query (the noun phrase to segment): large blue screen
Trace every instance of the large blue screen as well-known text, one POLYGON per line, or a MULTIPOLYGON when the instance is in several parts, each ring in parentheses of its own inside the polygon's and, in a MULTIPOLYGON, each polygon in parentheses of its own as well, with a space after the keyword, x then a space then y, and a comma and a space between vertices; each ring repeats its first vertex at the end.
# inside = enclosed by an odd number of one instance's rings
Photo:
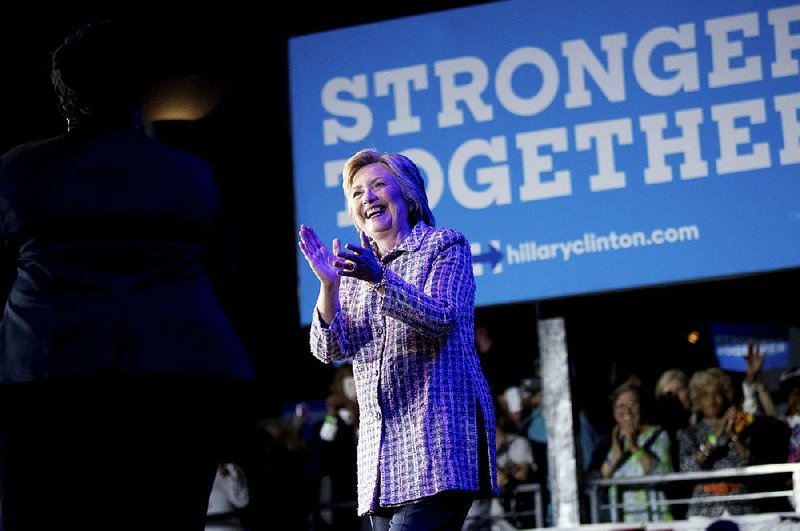
MULTIPOLYGON (((478 306, 524 301, 789 268, 800 264, 800 4, 787 1, 606 0, 521 0, 480 5, 295 37, 289 41, 290 95, 295 188, 296 222, 312 226, 325 240, 359 241, 347 214, 341 186, 341 167, 348 156, 365 146, 408 154, 422 169, 437 223, 464 232, 472 244, 478 306)), ((319 286, 298 250, 300 323, 309 323, 319 286)))

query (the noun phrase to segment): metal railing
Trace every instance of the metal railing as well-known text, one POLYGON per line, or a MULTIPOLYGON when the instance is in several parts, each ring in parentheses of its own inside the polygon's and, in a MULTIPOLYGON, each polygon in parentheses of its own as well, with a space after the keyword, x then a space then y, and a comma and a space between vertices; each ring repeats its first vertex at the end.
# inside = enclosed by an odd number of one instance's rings
MULTIPOLYGON (((523 496, 530 494, 533 498, 533 514, 536 527, 540 528, 544 527, 543 507, 542 498, 541 485, 537 483, 527 483, 518 485, 515 487, 514 492, 517 497, 523 496)), ((516 511, 514 516, 527 516, 531 514, 531 511, 516 511)))
MULTIPOLYGON (((536 528, 540 528, 544 527, 544 511, 542 493, 542 486, 537 483, 524 483, 515 486, 511 497, 514 501, 509 509, 499 513, 495 513, 490 510, 488 514, 475 515, 475 516, 468 515, 467 519, 465 522, 466 527, 472 524, 476 524, 489 521, 506 520, 512 522, 518 519, 533 516, 536 528), (520 501, 526 501, 527 496, 531 496, 532 505, 532 509, 522 509, 518 507, 520 501)), ((526 503, 526 508, 531 505, 526 503)))
MULTIPOLYGON (((679 472, 622 479, 593 479, 586 481, 589 493, 591 523, 601 523, 600 514, 601 509, 607 509, 611 522, 619 522, 619 511, 627 505, 610 496, 611 487, 617 487, 617 496, 627 487, 653 488, 661 488, 682 483, 702 483, 721 478, 736 478, 738 482, 746 483, 745 478, 754 478, 775 475, 786 475, 791 477, 791 489, 762 491, 733 494, 718 494, 713 497, 713 501, 750 501, 780 498, 786 499, 795 509, 800 508, 800 463, 788 463, 784 464, 771 464, 719 470, 695 472, 679 472), (604 489, 609 493, 608 503, 601 503, 601 494, 604 489)), ((701 500, 690 498, 668 498, 660 500, 649 500, 647 504, 654 504, 660 506, 688 505, 694 502, 710 502, 709 497, 701 500)), ((636 509, 641 509, 641 505, 636 505, 636 509)))

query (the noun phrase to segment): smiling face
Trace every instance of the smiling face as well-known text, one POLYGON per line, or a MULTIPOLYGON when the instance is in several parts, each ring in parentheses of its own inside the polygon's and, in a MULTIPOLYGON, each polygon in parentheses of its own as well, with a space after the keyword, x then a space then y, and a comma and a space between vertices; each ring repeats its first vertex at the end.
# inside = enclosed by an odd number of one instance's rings
POLYGON ((716 382, 710 382, 707 386, 700 390, 698 394, 698 411, 706 418, 712 420, 720 419, 723 415, 729 404, 725 396, 724 391, 716 382))
POLYGON ((400 187, 392 175, 383 165, 375 163, 363 167, 355 174, 349 199, 350 205, 350 212, 357 227, 365 231, 368 236, 377 242, 382 253, 388 252, 404 238, 410 232, 409 213, 407 204, 400 187))
POLYGON ((633 391, 627 391, 620 394, 617 398, 614 404, 614 417, 617 424, 621 424, 627 421, 633 421, 638 422, 640 419, 640 405, 638 395, 633 391))

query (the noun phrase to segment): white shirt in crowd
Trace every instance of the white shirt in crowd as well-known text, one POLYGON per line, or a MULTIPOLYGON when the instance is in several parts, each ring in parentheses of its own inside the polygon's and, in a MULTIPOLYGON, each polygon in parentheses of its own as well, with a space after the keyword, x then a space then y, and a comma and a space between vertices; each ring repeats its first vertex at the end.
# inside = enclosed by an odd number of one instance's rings
POLYGON ((207 531, 243 531, 243 527, 241 521, 236 513, 239 509, 246 507, 250 500, 248 484, 244 471, 234 463, 225 463, 218 467, 209 499, 207 514, 209 518, 206 528, 207 531))

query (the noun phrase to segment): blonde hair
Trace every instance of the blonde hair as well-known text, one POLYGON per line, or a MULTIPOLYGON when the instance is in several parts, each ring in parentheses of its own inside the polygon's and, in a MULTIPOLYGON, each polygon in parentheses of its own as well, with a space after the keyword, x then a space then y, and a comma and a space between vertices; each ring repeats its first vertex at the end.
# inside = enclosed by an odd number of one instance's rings
POLYGON ((707 369, 695 372, 692 376, 689 382, 689 388, 693 412, 700 413, 700 403, 699 398, 701 394, 706 392, 710 387, 714 386, 721 391, 728 404, 733 404, 734 400, 734 387, 730 376, 724 371, 717 367, 713 367, 707 369))
POLYGON ((412 228, 420 220, 431 226, 435 226, 435 218, 429 206, 425 188, 424 180, 416 164, 404 155, 397 153, 385 153, 372 148, 365 148, 352 155, 346 162, 343 169, 343 190, 346 201, 348 213, 359 231, 362 229, 353 215, 351 197, 353 183, 356 173, 364 167, 373 164, 379 164, 389 172, 397 183, 408 206, 409 224, 412 228))
POLYGON ((655 398, 658 399, 666 394, 664 390, 667 384, 673 381, 679 381, 682 385, 688 389, 689 385, 689 379, 684 371, 680 369, 675 368, 669 369, 663 372, 656 382, 655 391, 655 398))
POLYGON ((634 382, 629 381, 625 381, 614 389, 609 397, 611 403, 612 409, 616 407, 616 403, 623 394, 632 393, 635 395, 637 402, 641 402, 640 391, 640 385, 634 382))

